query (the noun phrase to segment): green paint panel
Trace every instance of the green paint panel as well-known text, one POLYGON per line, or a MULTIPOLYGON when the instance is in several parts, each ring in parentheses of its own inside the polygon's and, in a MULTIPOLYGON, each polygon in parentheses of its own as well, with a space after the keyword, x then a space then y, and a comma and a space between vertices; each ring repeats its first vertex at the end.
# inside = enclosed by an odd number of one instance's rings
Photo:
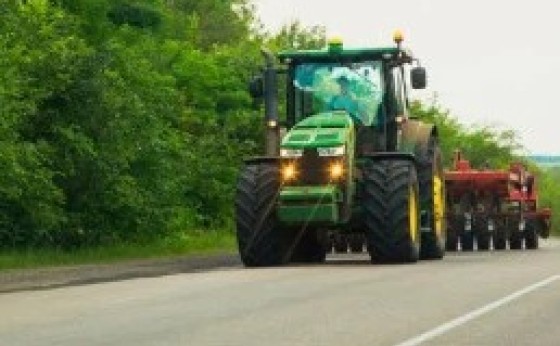
POLYGON ((344 145, 346 141, 346 131, 342 130, 333 130, 327 131, 319 129, 293 129, 288 136, 285 137, 281 145, 282 148, 308 148, 331 147, 344 145))
POLYGON ((295 126, 295 128, 348 128, 353 126, 353 122, 351 118, 346 111, 335 111, 334 112, 330 112, 318 114, 304 119, 295 126))
POLYGON ((279 199, 282 205, 295 202, 299 203, 303 202, 314 203, 334 203, 340 201, 340 192, 338 187, 334 185, 329 185, 325 186, 284 186, 280 192, 279 199))
POLYGON ((309 130, 308 132, 294 132, 289 135, 286 140, 288 142, 308 142, 310 139, 312 134, 311 134, 309 130))
POLYGON ((339 219, 339 213, 337 204, 341 199, 341 194, 337 186, 327 185, 329 186, 306 186, 302 187, 294 186, 290 186, 282 188, 279 198, 278 216, 280 221, 288 223, 325 222, 337 223, 339 219))
POLYGON ((318 204, 316 205, 302 205, 280 206, 277 213, 278 217, 281 222, 294 224, 295 223, 321 222, 338 223, 339 219, 338 209, 336 204, 318 204))
POLYGON ((346 112, 334 112, 332 113, 325 113, 309 117, 303 120, 294 127, 284 138, 281 145, 282 148, 308 148, 331 147, 345 145, 353 130, 353 124, 351 119, 346 112))
POLYGON ((335 132, 333 133, 319 133, 317 134, 315 139, 319 142, 328 141, 339 141, 340 139, 340 132, 335 132))

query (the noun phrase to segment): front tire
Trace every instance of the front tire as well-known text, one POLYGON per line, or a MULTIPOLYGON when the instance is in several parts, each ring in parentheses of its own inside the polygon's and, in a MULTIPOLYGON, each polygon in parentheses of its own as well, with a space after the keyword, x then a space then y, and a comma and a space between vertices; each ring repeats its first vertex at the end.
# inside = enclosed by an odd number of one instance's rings
POLYGON ((235 200, 235 211, 238 247, 241 259, 244 265, 249 267, 272 266, 284 264, 287 260, 287 252, 293 240, 288 234, 280 229, 276 214, 276 205, 280 184, 280 177, 278 165, 264 163, 262 164, 247 164, 240 172, 235 200))
POLYGON ((366 229, 366 243, 372 262, 393 263, 407 263, 416 262, 419 258, 420 241, 419 208, 419 193, 418 182, 414 165, 409 160, 388 159, 386 160, 371 160, 367 162, 363 170, 364 188, 364 205, 366 229))

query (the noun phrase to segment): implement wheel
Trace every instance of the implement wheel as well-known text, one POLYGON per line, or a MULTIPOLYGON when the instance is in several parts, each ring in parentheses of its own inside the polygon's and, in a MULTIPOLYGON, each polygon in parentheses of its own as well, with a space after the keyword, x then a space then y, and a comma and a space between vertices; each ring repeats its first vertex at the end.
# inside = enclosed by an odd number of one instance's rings
POLYGON ((399 159, 369 160, 363 169, 364 189, 364 203, 367 247, 371 257, 372 262, 397 263, 416 262, 419 258, 420 241, 419 208, 419 190, 415 167, 410 161, 399 159))
POLYGON ((526 250, 527 249, 533 250, 538 249, 539 245, 539 238, 537 230, 535 226, 535 222, 534 221, 531 221, 527 222, 527 229, 526 227, 524 234, 526 250))
POLYGON ((490 247, 491 234, 487 230, 488 219, 485 217, 477 217, 474 222, 474 232, 476 240, 477 246, 477 250, 482 251, 488 251, 490 247))
POLYGON ((455 232, 453 231, 450 232, 448 231, 446 239, 446 251, 454 252, 458 250, 459 238, 455 232))
POLYGON ((477 249, 480 251, 488 251, 490 247, 490 243, 491 237, 489 233, 486 232, 482 232, 477 234, 477 249))
POLYGON ((420 200, 420 204, 422 212, 421 224, 423 228, 427 228, 428 232, 422 232, 421 248, 420 255, 421 259, 440 259, 444 256, 446 244, 446 217, 445 184, 441 152, 436 138, 432 136, 429 141, 426 151, 421 155, 418 167, 418 173, 420 200))
POLYGON ((511 250, 521 250, 523 246, 523 234, 516 230, 511 233, 509 240, 509 245, 511 250))
POLYGON ((494 249, 497 250, 505 250, 507 246, 506 247, 507 243, 506 234, 505 236, 504 232, 499 232, 494 235, 493 243, 494 241, 494 249))
POLYGON ((469 232, 465 232, 461 235, 460 239, 461 243, 461 249, 462 251, 466 251, 468 252, 473 251, 474 247, 474 238, 473 234, 470 230, 469 232))
POLYGON ((280 184, 279 180, 280 176, 278 166, 274 164, 262 163, 264 164, 247 164, 240 173, 235 200, 235 211, 238 247, 241 259, 244 265, 249 267, 260 266, 271 266, 283 264, 287 261, 289 247, 293 241, 293 235, 280 229, 276 216, 276 203, 280 184))
POLYGON ((459 223, 455 218, 450 222, 453 226, 450 230, 449 227, 447 231, 446 244, 446 251, 454 252, 458 250, 459 241, 459 237, 457 233, 457 229, 460 229, 459 223))

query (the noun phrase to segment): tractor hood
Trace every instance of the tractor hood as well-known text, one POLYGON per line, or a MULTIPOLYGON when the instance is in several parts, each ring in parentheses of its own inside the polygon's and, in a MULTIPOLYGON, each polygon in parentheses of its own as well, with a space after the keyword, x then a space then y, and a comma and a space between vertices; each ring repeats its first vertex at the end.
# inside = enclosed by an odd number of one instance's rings
POLYGON ((353 122, 349 115, 343 111, 323 113, 306 118, 293 127, 283 139, 281 145, 282 148, 294 148, 292 149, 307 148, 333 147, 347 144, 354 137, 354 129, 353 122))

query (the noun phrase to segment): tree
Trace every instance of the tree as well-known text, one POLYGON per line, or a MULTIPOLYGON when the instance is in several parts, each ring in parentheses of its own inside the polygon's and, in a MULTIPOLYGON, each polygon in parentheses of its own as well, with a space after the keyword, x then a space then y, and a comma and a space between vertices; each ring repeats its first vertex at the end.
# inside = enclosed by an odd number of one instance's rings
POLYGON ((473 167, 479 167, 488 162, 492 167, 501 168, 507 168, 510 162, 514 160, 520 159, 516 154, 522 147, 519 142, 516 133, 511 130, 501 130, 487 126, 480 126, 466 127, 462 124, 446 110, 435 102, 428 104, 424 104, 418 101, 414 101, 411 106, 411 114, 430 123, 434 123, 437 126, 445 164, 449 167, 452 163, 454 150, 461 150, 462 154, 470 161, 473 167))
POLYGON ((283 26, 278 33, 269 36, 267 44, 275 51, 281 50, 298 49, 320 49, 325 47, 326 43, 326 29, 322 26, 305 27, 301 22, 297 21, 297 20, 283 26))

